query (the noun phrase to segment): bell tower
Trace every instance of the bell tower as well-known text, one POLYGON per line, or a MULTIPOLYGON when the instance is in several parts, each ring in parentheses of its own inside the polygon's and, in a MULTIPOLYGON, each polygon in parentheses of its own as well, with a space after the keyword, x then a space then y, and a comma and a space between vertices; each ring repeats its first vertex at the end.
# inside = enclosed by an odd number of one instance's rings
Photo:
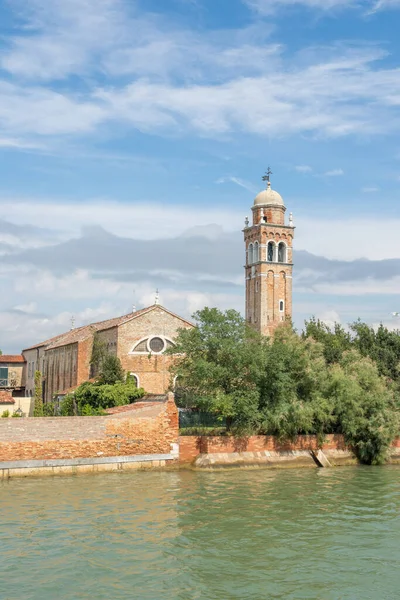
POLYGON ((246 216, 244 235, 246 254, 245 274, 246 282, 246 319, 248 323, 263 335, 271 336, 279 324, 292 317, 292 252, 294 232, 292 212, 289 217, 289 223, 285 225, 285 216, 286 208, 282 198, 278 192, 272 190, 270 180, 271 171, 269 168, 263 179, 266 183, 266 188, 257 195, 252 206, 252 225, 246 216))

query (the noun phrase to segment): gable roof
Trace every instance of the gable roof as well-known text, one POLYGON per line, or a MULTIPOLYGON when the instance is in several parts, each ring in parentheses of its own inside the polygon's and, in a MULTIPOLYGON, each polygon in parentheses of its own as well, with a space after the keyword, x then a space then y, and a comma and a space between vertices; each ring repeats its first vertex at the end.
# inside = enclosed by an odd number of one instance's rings
POLYGON ((0 355, 0 363, 14 363, 12 364, 19 363, 25 363, 25 358, 21 355, 0 355))
POLYGON ((29 350, 45 346, 47 350, 78 342, 82 342, 91 336, 96 331, 103 331, 126 323, 156 309, 160 309, 174 317, 192 326, 193 324, 168 310, 162 306, 157 304, 122 316, 94 323, 77 328, 49 339, 39 344, 30 347, 24 350, 29 350))

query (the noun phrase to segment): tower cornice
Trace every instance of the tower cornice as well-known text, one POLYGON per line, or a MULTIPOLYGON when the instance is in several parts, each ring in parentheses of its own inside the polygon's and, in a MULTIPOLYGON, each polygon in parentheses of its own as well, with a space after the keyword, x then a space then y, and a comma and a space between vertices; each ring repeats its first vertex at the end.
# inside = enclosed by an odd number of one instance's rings
POLYGON ((248 230, 262 226, 269 227, 273 227, 283 229, 294 230, 297 228, 294 226, 286 225, 267 222, 261 222, 256 224, 250 225, 249 226, 242 229, 242 232, 248 231, 248 230))

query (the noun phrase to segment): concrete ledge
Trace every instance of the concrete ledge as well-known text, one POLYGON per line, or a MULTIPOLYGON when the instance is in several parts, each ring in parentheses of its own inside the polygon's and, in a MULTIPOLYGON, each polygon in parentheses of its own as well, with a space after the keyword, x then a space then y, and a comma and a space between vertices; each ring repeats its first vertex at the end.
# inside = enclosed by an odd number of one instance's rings
POLYGON ((34 476, 74 474, 113 471, 145 469, 165 467, 167 463, 176 460, 178 456, 174 453, 169 454, 144 455, 124 456, 65 459, 40 460, 18 461, 0 462, 0 479, 7 479, 11 477, 25 477, 34 476))
POLYGON ((400 462, 400 447, 398 448, 396 448, 391 452, 389 460, 389 464, 399 464, 400 462))
POLYGON ((272 451, 244 452, 202 454, 198 456, 194 463, 194 468, 213 468, 247 466, 272 467, 286 468, 287 467, 311 467, 316 468, 316 464, 309 451, 303 450, 297 451, 284 451, 280 452, 272 451))
POLYGON ((324 454, 328 459, 332 466, 339 466, 354 465, 358 464, 357 459, 353 453, 348 450, 343 450, 332 449, 328 450, 324 450, 324 454))

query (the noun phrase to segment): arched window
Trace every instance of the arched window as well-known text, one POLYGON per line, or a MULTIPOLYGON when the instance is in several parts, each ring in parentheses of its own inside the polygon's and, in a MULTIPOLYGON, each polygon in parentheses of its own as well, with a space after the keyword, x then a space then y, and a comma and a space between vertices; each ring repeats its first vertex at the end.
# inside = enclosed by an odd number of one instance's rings
POLYGON ((286 263, 286 245, 282 242, 280 242, 278 248, 278 262, 286 263))
POLYGON ((284 311, 284 302, 285 301, 281 300, 279 302, 279 311, 282 312, 284 311))
POLYGON ((249 265, 253 264, 253 245, 251 242, 248 247, 248 263, 249 265))
POLYGON ((134 380, 137 388, 141 387, 140 386, 140 381, 138 375, 135 375, 137 374, 131 372, 130 374, 130 378, 134 380))
POLYGON ((144 338, 136 343, 131 352, 135 354, 162 354, 166 349, 175 345, 173 341, 166 337, 162 335, 155 335, 147 338, 144 338))
POLYGON ((255 242, 254 246, 253 255, 253 262, 258 262, 259 260, 259 246, 258 242, 255 242))
POLYGON ((267 260, 271 262, 275 261, 274 260, 274 243, 270 241, 268 244, 267 251, 267 260))

